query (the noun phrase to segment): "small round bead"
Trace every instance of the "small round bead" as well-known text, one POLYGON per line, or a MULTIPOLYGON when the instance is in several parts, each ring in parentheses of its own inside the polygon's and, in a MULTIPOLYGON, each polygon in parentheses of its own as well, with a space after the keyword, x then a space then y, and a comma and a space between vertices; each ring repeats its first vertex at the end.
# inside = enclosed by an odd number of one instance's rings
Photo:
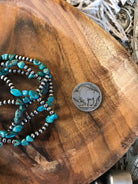
POLYGON ((43 126, 42 129, 44 132, 46 129, 46 127, 43 126))
POLYGON ((53 86, 49 86, 49 89, 53 89, 53 86))
POLYGON ((6 64, 3 62, 2 61, 1 66, 4 66, 6 64))
POLYGON ((28 76, 29 74, 29 72, 27 72, 24 74, 28 76))
POLYGON ((22 60, 25 61, 25 57, 23 55, 22 60))
POLYGON ((43 105, 45 104, 45 101, 41 101, 40 104, 43 105))
POLYGON ((7 72, 11 73, 12 71, 12 69, 8 69, 10 70, 7 72))
POLYGON ((5 76, 3 74, 1 77, 2 81, 5 76))
POLYGON ((2 140, 3 143, 6 143, 6 139, 4 137, 2 140))
POLYGON ((38 114, 38 111, 34 110, 34 114, 38 114))
POLYGON ((39 129, 40 134, 44 133, 43 132, 43 130, 41 129, 39 129))
POLYGON ((33 71, 31 71, 30 74, 33 75, 36 73, 33 71))
POLYGON ((44 123, 44 126, 47 127, 48 127, 48 123, 44 123))
POLYGON ((16 73, 16 70, 14 68, 13 73, 16 73))
POLYGON ((43 99, 40 98, 38 98, 37 101, 39 102, 43 99))
POLYGON ((4 77, 3 81, 4 80, 5 82, 8 78, 9 77, 4 77))
POLYGON ((34 77, 37 78, 38 76, 38 74, 35 74, 34 77))
POLYGON ((34 60, 30 58, 29 61, 30 62, 32 63, 33 61, 34 60))
POLYGON ((41 80, 42 78, 40 76, 36 79, 41 80))
POLYGON ((15 59, 18 59, 18 55, 17 56, 16 54, 15 59))
POLYGON ((22 56, 18 56, 18 59, 21 60, 22 58, 22 56))
POLYGON ((54 114, 54 111, 50 111, 49 113, 50 115, 54 114))
POLYGON ((10 99, 6 102, 9 104, 11 104, 11 100, 10 99))
POLYGON ((30 68, 28 68, 27 71, 30 72, 33 70, 30 68))
POLYGON ((46 104, 45 103, 44 108, 47 108, 48 106, 48 104, 46 104))
POLYGON ((13 127, 11 126, 9 126, 9 128, 11 131, 13 127))
POLYGON ((20 73, 22 71, 19 69, 18 68, 17 73, 20 73))
POLYGON ((6 105, 7 103, 6 99, 5 101, 4 99, 3 104, 6 105))
POLYGON ((35 134, 33 132, 30 136, 34 139, 35 138, 35 134))
POLYGON ((11 100, 13 101, 10 103, 15 104, 15 100, 11 100))
POLYGON ((53 93, 53 90, 51 89, 50 88, 49 93, 53 93))
POLYGON ((24 124, 23 120, 21 123, 22 127, 24 124))
POLYGON ((16 141, 13 139, 12 142, 12 144, 15 144, 16 141))
POLYGON ((8 138, 7 143, 11 143, 12 141, 13 140, 9 139, 8 138))
POLYGON ((35 135, 38 136, 39 134, 38 130, 37 132, 36 130, 35 135))
POLYGON ((31 111, 30 116, 34 117, 34 115, 31 111))
POLYGON ((48 84, 52 86, 54 84, 51 82, 48 84))
POLYGON ((15 126, 15 124, 16 123, 12 122, 12 126, 15 126))
POLYGON ((23 71, 21 72, 22 76, 25 72, 23 71))
POLYGON ((44 88, 43 87, 41 84, 39 87, 40 90, 44 88))
POLYGON ((26 57, 26 61, 29 61, 29 59, 30 58, 26 57))
POLYGON ((24 122, 27 123, 29 121, 25 118, 24 117, 24 122))
POLYGON ((51 111, 51 107, 49 107, 48 106, 47 111, 51 111))
POLYGON ((50 93, 49 96, 53 96, 53 93, 50 93))
POLYGON ((6 83, 8 84, 10 81, 11 80, 7 80, 6 83))
POLYGON ((28 67, 26 64, 24 67, 25 70, 29 68, 28 67))

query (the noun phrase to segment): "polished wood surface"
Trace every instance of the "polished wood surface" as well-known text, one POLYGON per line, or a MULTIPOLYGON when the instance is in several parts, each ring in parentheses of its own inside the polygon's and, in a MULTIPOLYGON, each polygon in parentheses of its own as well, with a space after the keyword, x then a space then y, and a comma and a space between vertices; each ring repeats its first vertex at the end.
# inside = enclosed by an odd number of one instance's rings
MULTIPOLYGON (((0 54, 7 53, 13 53, 39 59, 49 67, 53 76, 54 90, 54 94, 56 99, 54 103, 54 109, 60 118, 55 123, 48 128, 47 133, 42 135, 27 147, 21 147, 15 148, 11 145, 6 145, 0 149, 0 183, 5 184, 87 184, 105 172, 123 156, 135 139, 138 134, 138 68, 124 48, 113 38, 106 32, 86 16, 62 0, 32 0, 28 1, 22 0, 0 0, 0 54), (92 82, 98 85, 102 92, 103 96, 103 102, 100 108, 90 113, 80 112, 74 105, 72 101, 72 92, 75 86, 83 82, 92 82)), ((1 119, 2 125, 4 128, 7 121, 13 115, 14 109, 5 106, 1 108, 1 119)), ((34 84, 23 80, 22 77, 13 76, 18 87, 24 88, 34 84)), ((42 114, 29 124, 33 130, 45 121, 44 114, 42 114)), ((0 90, 0 100, 10 96, 6 91, 6 86, 4 89, 4 83, 1 83, 0 90)))

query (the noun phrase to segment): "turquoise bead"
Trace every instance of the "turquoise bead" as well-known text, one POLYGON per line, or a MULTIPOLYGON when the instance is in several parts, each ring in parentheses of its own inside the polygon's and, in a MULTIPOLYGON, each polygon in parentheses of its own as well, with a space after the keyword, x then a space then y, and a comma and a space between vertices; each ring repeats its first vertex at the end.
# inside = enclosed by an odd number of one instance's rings
POLYGON ((4 54, 1 56, 3 60, 8 60, 9 59, 9 55, 8 54, 4 54))
POLYGON ((4 143, 0 142, 0 148, 4 145, 2 144, 4 143))
POLYGON ((0 74, 1 77, 3 75, 3 71, 1 69, 0 74))
POLYGON ((18 134, 15 132, 8 132, 5 137, 6 138, 12 138, 16 136, 18 134))
POLYGON ((55 119, 59 118, 58 117, 56 113, 54 114, 53 115, 52 113, 51 118, 55 120, 55 119))
POLYGON ((22 69, 23 69, 25 65, 26 64, 22 61, 18 63, 17 66, 22 69))
POLYGON ((22 92, 20 90, 16 89, 11 89, 10 92, 11 94, 18 97, 18 96, 22 96, 22 92))
POLYGON ((22 143, 18 140, 15 140, 14 146, 16 147, 20 145, 22 143))
POLYGON ((42 105, 38 107, 37 110, 37 111, 41 112, 45 110, 44 106, 42 105))
POLYGON ((6 136, 7 132, 8 131, 0 131, 0 136, 4 138, 6 136))
POLYGON ((54 101, 54 97, 52 96, 50 97, 48 97, 48 101, 51 102, 52 102, 54 101))
POLYGON ((42 62, 39 66, 39 69, 42 70, 45 68, 46 68, 48 67, 44 64, 42 62))
POLYGON ((15 132, 21 132, 21 131, 23 127, 22 125, 18 125, 14 127, 12 131, 15 132))
POLYGON ((34 75, 33 74, 29 74, 28 79, 34 78, 34 75))
POLYGON ((46 117, 46 122, 49 123, 53 123, 54 119, 53 119, 49 116, 46 117))
POLYGON ((22 117, 23 112, 19 109, 18 108, 15 112, 15 118, 17 118, 17 119, 21 117, 22 117))
POLYGON ((44 73, 48 75, 50 74, 50 72, 48 68, 44 68, 43 70, 43 74, 44 73))
POLYGON ((36 92, 32 90, 29 91, 29 95, 31 99, 31 100, 38 99, 39 98, 39 94, 36 92))
POLYGON ((23 96, 27 96, 28 95, 28 91, 27 90, 23 90, 22 92, 23 96))
POLYGON ((41 63, 38 59, 34 59, 33 61, 34 65, 39 65, 41 63))
POLYGON ((13 61, 9 61, 9 64, 7 60, 6 64, 8 65, 5 65, 9 67, 16 66, 18 61, 19 60, 11 60, 13 61))
POLYGON ((17 55, 13 54, 9 54, 9 60, 11 60, 15 59, 15 56, 17 55))
POLYGON ((40 72, 37 72, 38 75, 42 77, 45 75, 44 73, 39 71, 40 72))
POLYGON ((4 68, 4 72, 8 72, 8 68, 4 68))
POLYGON ((26 136, 26 141, 29 142, 33 142, 34 141, 32 137, 29 135, 26 136))
POLYGON ((17 98, 15 104, 18 105, 24 105, 23 101, 21 99, 17 98))
POLYGON ((27 108, 23 105, 22 104, 19 108, 23 113, 26 109, 27 108))
POLYGON ((21 145, 24 146, 28 145, 28 141, 25 140, 27 139, 23 139, 21 142, 21 145))
POLYGON ((47 106, 52 106, 53 103, 49 101, 48 101, 45 103, 49 105, 47 106))
POLYGON ((23 97, 23 101, 25 104, 30 102, 30 98, 29 97, 25 97, 24 99, 23 97))
POLYGON ((20 122, 20 118, 14 118, 14 122, 15 124, 19 124, 20 122))

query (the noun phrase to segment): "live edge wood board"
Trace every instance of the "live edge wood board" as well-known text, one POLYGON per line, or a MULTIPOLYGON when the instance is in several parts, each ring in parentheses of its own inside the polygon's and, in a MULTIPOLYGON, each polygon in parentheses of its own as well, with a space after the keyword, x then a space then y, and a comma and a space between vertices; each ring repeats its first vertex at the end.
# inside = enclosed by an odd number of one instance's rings
MULTIPOLYGON (((42 135, 27 147, 21 147, 15 148, 11 145, 5 145, 0 151, 0 184, 88 184, 106 171, 118 161, 128 149, 135 139, 138 134, 138 70, 136 65, 127 52, 117 41, 95 23, 83 14, 62 0, 31 0, 27 1, 23 0, 0 0, 0 54, 7 53, 14 53, 38 59, 47 64, 50 69, 53 76, 54 90, 54 94, 56 99, 54 103, 54 109, 60 118, 55 123, 48 128, 46 133, 42 135), (93 82, 99 86, 103 95, 103 102, 100 108, 90 113, 80 112, 74 105, 72 101, 72 92, 75 86, 83 82, 93 82)), ((4 106, 1 110, 0 122, 2 123, 2 129, 11 117, 13 117, 13 109, 4 106)), ((43 113, 29 124, 32 130, 35 130, 35 126, 39 127, 45 120, 43 113)), ((24 89, 30 85, 27 81, 19 77, 20 83, 15 75, 13 77, 17 83, 17 87, 24 89)), ((4 82, 0 84, 0 99, 8 97, 13 98, 4 89, 4 82)))

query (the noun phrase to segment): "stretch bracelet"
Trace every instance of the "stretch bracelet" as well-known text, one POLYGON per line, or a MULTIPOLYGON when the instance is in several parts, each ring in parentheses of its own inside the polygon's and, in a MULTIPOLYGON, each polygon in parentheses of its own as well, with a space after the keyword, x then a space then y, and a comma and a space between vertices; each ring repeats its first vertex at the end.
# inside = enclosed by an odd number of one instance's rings
POLYGON ((40 62, 39 60, 26 57, 19 56, 14 54, 5 54, 1 56, 0 57, 0 76, 1 80, 5 81, 8 85, 10 89, 10 93, 14 96, 14 99, 16 96, 16 100, 12 99, 11 101, 10 99, 0 102, 0 106, 4 105, 11 104, 19 106, 19 107, 15 112, 14 120, 13 121, 10 126, 8 130, 0 130, 0 147, 2 147, 4 143, 11 143, 15 145, 13 146, 24 145, 22 146, 28 145, 29 142, 33 142, 34 138, 36 137, 44 131, 45 131, 48 126, 48 124, 53 122, 57 118, 57 114, 55 114, 51 107, 53 103, 54 99, 53 92, 53 88, 51 78, 52 77, 49 70, 46 65, 40 62), (19 137, 18 133, 22 131, 24 124, 28 122, 28 120, 30 120, 37 114, 42 111, 46 111, 50 114, 46 116, 46 121, 41 128, 36 131, 31 133, 30 135, 26 135, 25 138, 21 139, 17 138, 19 137), (37 79, 40 83, 39 87, 35 90, 37 91, 31 90, 20 90, 16 88, 9 78, 9 73, 25 75, 30 79, 37 79), (34 111, 29 114, 27 112, 27 108, 28 110, 30 104, 34 103, 35 101, 39 102, 39 106, 34 111), (32 70, 33 69, 26 64, 27 63, 33 63, 34 65, 39 67, 39 71, 36 73, 32 70), (41 97, 48 95, 48 97, 46 101, 41 97))

